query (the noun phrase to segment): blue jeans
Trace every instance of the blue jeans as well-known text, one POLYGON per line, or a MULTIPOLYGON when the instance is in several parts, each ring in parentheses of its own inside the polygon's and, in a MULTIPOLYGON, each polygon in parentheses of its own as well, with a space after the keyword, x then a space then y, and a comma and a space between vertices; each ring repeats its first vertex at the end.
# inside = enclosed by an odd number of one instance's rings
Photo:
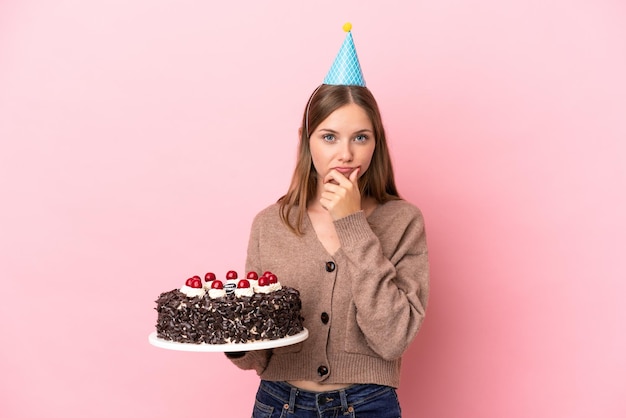
POLYGON ((300 389, 284 382, 274 382, 262 380, 257 393, 252 418, 334 418, 338 417, 355 418, 401 418, 400 408, 395 388, 371 384, 358 384, 340 390, 324 392, 313 392, 300 389))

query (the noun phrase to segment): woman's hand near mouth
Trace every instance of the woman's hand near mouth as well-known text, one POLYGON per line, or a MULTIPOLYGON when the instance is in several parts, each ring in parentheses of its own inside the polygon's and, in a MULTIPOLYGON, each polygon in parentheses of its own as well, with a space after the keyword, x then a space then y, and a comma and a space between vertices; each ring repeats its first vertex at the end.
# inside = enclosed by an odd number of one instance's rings
POLYGON ((349 173, 348 178, 337 169, 333 169, 325 176, 321 196, 319 201, 322 207, 327 209, 334 221, 361 210, 361 197, 358 184, 358 180, 360 169, 359 166, 349 173))

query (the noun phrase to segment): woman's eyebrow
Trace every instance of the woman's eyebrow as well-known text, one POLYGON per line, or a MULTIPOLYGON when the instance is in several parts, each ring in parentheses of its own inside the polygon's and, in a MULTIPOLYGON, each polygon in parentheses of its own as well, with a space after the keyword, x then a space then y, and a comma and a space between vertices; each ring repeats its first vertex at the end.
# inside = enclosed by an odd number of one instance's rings
MULTIPOLYGON (((373 133, 373 130, 372 130, 368 128, 363 128, 365 129, 361 129, 357 130, 354 132, 355 134, 360 133, 373 133)), ((339 132, 329 128, 320 128, 319 131, 323 131, 331 133, 337 133, 339 132)))

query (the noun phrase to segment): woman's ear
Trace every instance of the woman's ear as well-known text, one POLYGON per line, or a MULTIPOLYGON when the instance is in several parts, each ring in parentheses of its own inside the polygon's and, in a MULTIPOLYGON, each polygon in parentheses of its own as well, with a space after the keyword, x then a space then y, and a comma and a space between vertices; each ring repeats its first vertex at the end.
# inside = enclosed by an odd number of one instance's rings
POLYGON ((301 126, 298 130, 298 139, 299 141, 302 136, 302 128, 301 126))

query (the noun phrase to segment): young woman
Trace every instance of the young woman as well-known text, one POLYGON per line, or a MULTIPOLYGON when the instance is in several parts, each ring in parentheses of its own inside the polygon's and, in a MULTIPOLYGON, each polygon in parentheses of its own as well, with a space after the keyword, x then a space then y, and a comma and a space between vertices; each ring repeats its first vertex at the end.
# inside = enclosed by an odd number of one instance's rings
POLYGON ((269 350, 227 354, 233 363, 243 369, 254 369, 262 379, 257 394, 253 417, 400 417, 400 409, 395 389, 399 385, 401 357, 419 330, 424 318, 429 288, 428 258, 423 218, 418 208, 400 198, 396 188, 384 130, 376 101, 367 87, 323 84, 315 90, 306 106, 301 127, 298 158, 291 184, 286 194, 255 217, 251 230, 246 265, 247 271, 273 271, 283 284, 298 289, 301 293, 304 322, 310 338, 298 344, 269 350))

